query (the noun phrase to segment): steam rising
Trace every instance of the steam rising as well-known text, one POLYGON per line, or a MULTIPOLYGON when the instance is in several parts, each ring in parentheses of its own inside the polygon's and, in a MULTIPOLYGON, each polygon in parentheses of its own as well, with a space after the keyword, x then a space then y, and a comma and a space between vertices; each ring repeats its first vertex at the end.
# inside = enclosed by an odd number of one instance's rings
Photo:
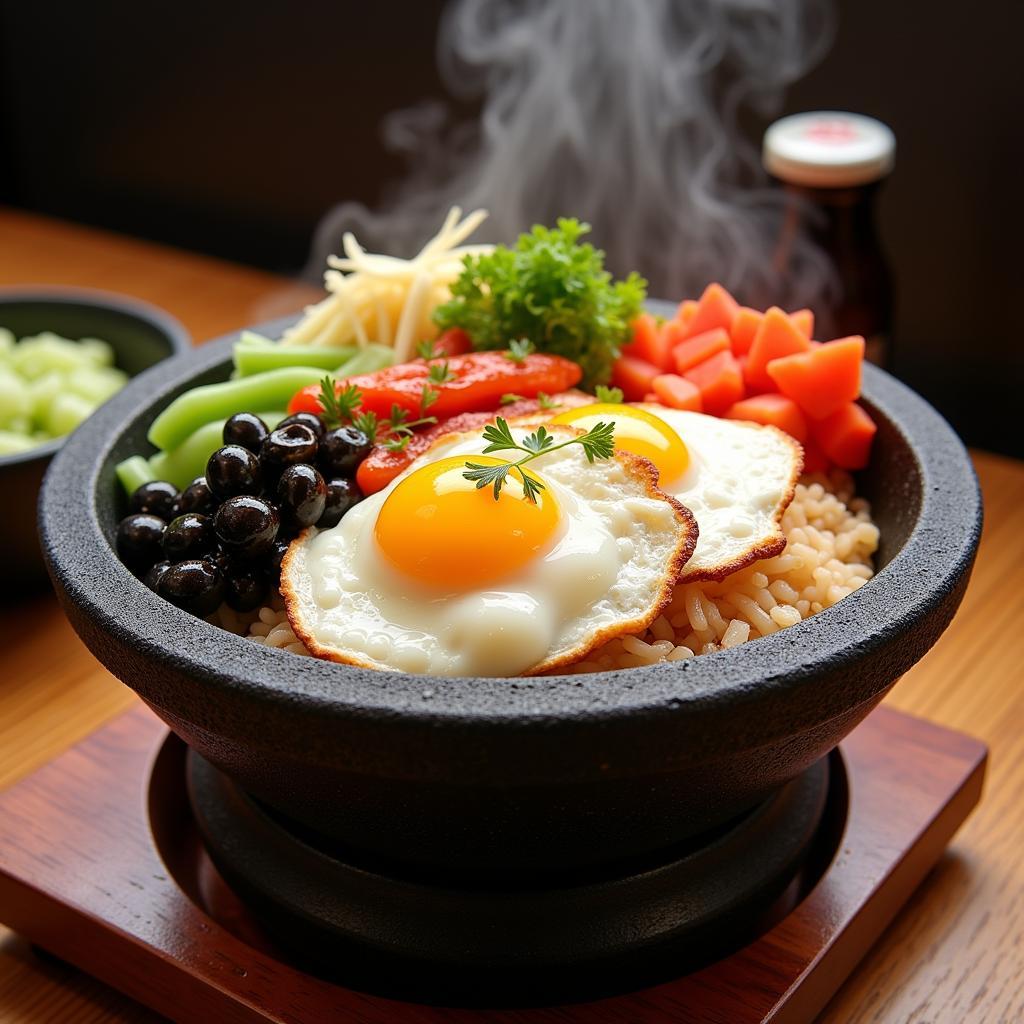
POLYGON ((331 210, 318 229, 309 270, 319 274, 328 252, 337 252, 343 230, 354 230, 372 249, 408 254, 436 231, 450 205, 489 208, 492 216, 472 240, 509 242, 535 222, 552 223, 559 215, 576 215, 594 225, 592 240, 606 250, 610 269, 619 276, 635 268, 650 280, 650 294, 671 297, 699 294, 708 280, 719 279, 745 302, 796 307, 815 304, 827 291, 832 274, 826 258, 805 239, 795 239, 792 257, 797 270, 783 278, 772 266, 783 220, 780 192, 766 186, 757 149, 740 130, 738 119, 746 111, 766 121, 778 112, 785 87, 804 73, 828 50, 833 28, 830 0, 453 0, 443 19, 437 48, 441 72, 453 95, 482 100, 480 124, 452 124, 443 106, 432 102, 391 114, 383 125, 386 146, 407 156, 413 169, 376 213, 351 202, 331 210))

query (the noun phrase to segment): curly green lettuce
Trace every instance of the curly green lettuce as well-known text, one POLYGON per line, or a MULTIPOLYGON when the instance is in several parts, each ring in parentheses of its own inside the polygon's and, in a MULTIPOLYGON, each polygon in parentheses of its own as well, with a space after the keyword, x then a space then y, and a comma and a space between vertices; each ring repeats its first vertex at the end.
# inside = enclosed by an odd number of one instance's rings
POLYGON ((506 349, 513 340, 527 339, 539 351, 561 355, 581 365, 584 388, 608 383, 614 361, 629 338, 631 322, 641 311, 646 292, 646 281, 636 273, 616 282, 604 268, 604 252, 578 240, 591 229, 574 218, 560 218, 555 229, 538 226, 520 236, 514 247, 497 246, 491 253, 463 258, 463 270, 451 288, 452 298, 434 311, 433 318, 441 330, 459 326, 468 333, 476 349, 506 349))

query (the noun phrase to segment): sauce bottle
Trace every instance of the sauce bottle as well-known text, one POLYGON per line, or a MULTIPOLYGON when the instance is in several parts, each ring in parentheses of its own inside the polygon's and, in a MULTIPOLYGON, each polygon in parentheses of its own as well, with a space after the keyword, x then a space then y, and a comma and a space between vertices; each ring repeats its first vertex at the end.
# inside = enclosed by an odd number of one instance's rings
POLYGON ((881 183, 894 166, 895 136, 887 126, 871 117, 845 112, 822 111, 791 115, 772 124, 765 134, 762 155, 763 167, 785 188, 789 199, 776 255, 776 267, 784 276, 791 265, 792 243, 802 229, 830 258, 838 279, 838 296, 815 313, 833 338, 861 334, 867 342, 867 358, 882 366, 890 362, 893 294, 891 273, 876 231, 874 204, 881 183))

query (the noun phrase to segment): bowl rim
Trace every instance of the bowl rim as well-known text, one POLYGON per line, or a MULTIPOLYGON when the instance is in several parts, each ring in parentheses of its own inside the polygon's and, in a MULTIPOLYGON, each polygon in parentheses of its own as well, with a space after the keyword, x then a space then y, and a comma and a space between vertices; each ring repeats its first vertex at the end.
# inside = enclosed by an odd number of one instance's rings
MULTIPOLYGON (((0 308, 22 302, 42 302, 65 306, 77 305, 111 309, 156 326, 168 340, 171 351, 167 359, 192 349, 191 336, 183 324, 171 314, 161 308, 135 297, 98 289, 73 286, 27 285, 0 285, 0 308)), ((50 457, 62 447, 69 434, 42 443, 26 451, 0 456, 0 470, 8 466, 50 457)))
MULTIPOLYGON (((40 504, 40 529, 44 555, 62 602, 94 627, 211 697, 233 697, 271 713, 282 711, 326 720, 387 720, 436 725, 522 726, 585 719, 597 724, 690 711, 712 717, 755 706, 767 694, 792 696, 830 669, 832 685, 849 685, 850 705, 871 695, 855 693, 866 663, 882 654, 890 683, 922 656, 922 645, 901 643, 905 633, 933 617, 928 647, 946 626, 950 595, 966 581, 979 540, 983 508, 977 478, 965 448, 946 420, 922 398, 884 371, 864 365, 864 399, 880 410, 906 439, 922 478, 919 516, 904 545, 867 584, 832 607, 754 643, 678 662, 589 674, 502 678, 444 677, 369 670, 296 656, 251 642, 183 612, 154 594, 121 564, 99 522, 99 474, 115 442, 132 421, 164 404, 189 381, 226 363, 239 330, 161 364, 160 379, 144 373, 128 383, 71 436, 48 470, 40 504), (87 510, 70 535, 65 531, 68 508, 87 510)), ((247 328, 276 338, 297 316, 247 328)), ((156 689, 142 694, 159 705, 161 693, 156 689)))

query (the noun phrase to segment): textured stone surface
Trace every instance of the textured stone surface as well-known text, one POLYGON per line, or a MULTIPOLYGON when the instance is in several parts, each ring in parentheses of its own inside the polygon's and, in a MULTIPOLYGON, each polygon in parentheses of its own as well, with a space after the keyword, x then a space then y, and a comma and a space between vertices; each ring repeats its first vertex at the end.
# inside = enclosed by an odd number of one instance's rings
POLYGON ((408 861, 508 868, 602 861, 654 848, 698 832, 753 804, 829 751, 934 643, 960 603, 978 542, 982 510, 977 483, 964 448, 944 420, 909 389, 874 367, 865 367, 865 401, 881 425, 871 464, 860 480, 883 533, 882 567, 873 580, 837 605, 792 628, 725 652, 677 663, 597 675, 525 679, 446 679, 368 671, 290 656, 227 634, 157 599, 119 563, 109 542, 124 506, 113 473, 117 460, 146 449, 145 431, 155 414, 186 387, 225 376, 232 339, 226 338, 140 375, 72 437, 55 460, 45 483, 40 522, 54 583, 73 625, 99 660, 141 695, 198 752, 270 804, 357 848, 408 861))
MULTIPOLYGON (((281 944, 298 951, 303 961, 354 987, 420 1001, 494 1004, 495 999, 545 1003, 583 998, 668 978, 746 944, 798 896, 794 892, 766 914, 809 856, 824 865, 834 856, 838 831, 822 826, 834 771, 834 794, 846 792, 841 758, 823 759, 731 826, 692 844, 676 845, 664 857, 615 862, 610 871, 572 870, 532 886, 486 888, 459 871, 395 877, 387 864, 350 864, 307 833, 290 835, 221 773, 193 753, 188 756, 188 790, 196 826, 220 874, 281 944)), ((794 889, 813 884, 813 868, 794 889)))

